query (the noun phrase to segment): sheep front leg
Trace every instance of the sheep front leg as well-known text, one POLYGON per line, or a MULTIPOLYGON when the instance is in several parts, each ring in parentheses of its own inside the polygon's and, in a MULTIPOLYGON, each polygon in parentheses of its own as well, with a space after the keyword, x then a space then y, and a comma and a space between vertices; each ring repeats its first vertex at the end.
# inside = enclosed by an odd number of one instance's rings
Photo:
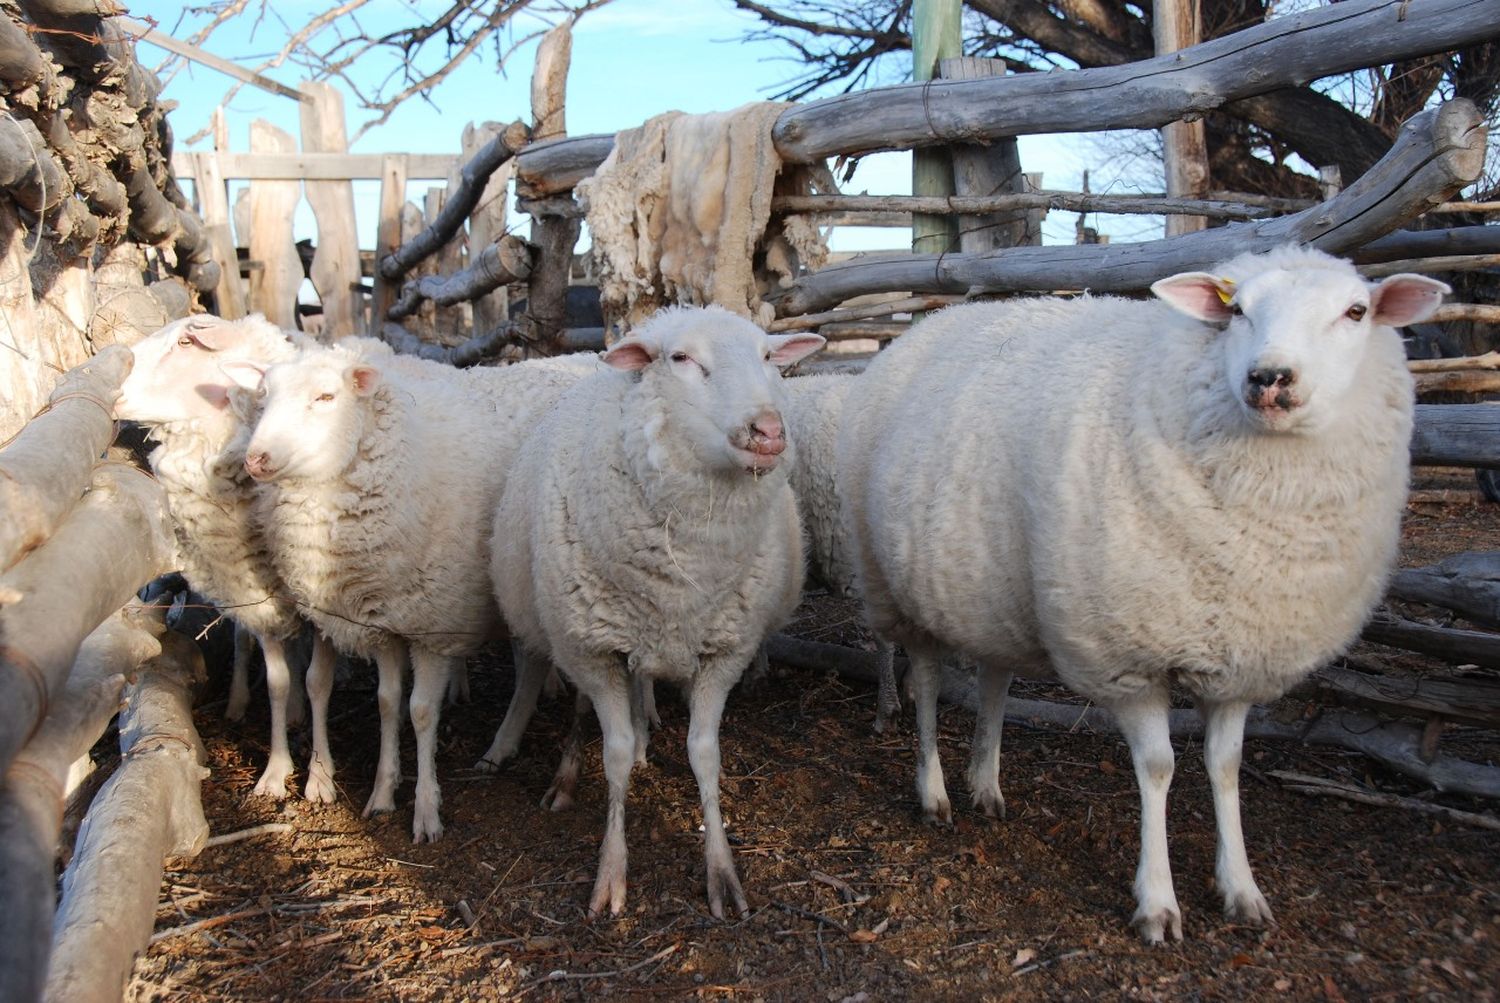
POLYGON ((224 716, 231 721, 239 721, 243 719, 249 704, 249 688, 248 679, 249 665, 254 653, 255 643, 254 635, 246 628, 238 623, 234 623, 232 672, 229 693, 224 716))
POLYGON ((522 736, 535 712, 540 694, 548 674, 554 671, 548 659, 527 653, 518 641, 513 640, 511 645, 515 672, 515 689, 503 720, 488 749, 475 766, 478 771, 491 773, 498 771, 505 761, 516 754, 522 736))
POLYGON ((599 869, 589 905, 590 916, 597 916, 607 906, 613 916, 623 910, 626 895, 627 855, 624 818, 626 797, 635 754, 635 740, 631 709, 630 683, 617 668, 611 666, 601 676, 600 685, 590 694, 603 734, 603 760, 608 789, 608 808, 605 832, 601 847, 599 869))
POLYGON ((265 635, 258 638, 264 655, 271 720, 271 750, 267 767, 254 788, 254 794, 280 799, 287 797, 286 782, 293 769, 287 738, 287 713, 289 682, 289 673, 284 643, 280 640, 265 635))
POLYGON ((1218 835, 1218 843, 1215 872, 1217 885, 1224 898, 1225 916, 1233 920, 1258 925, 1272 920, 1271 911, 1253 877, 1246 852, 1241 824, 1238 781, 1242 750, 1244 724, 1250 705, 1245 702, 1218 702, 1202 701, 1199 709, 1205 725, 1204 754, 1213 794, 1218 835))
POLYGON ((1131 750, 1141 800, 1141 849, 1134 889, 1138 905, 1131 921, 1147 943, 1160 943, 1168 933, 1176 940, 1182 939, 1181 916, 1173 886, 1168 855, 1166 820, 1167 796, 1174 770, 1174 753, 1170 742, 1168 697, 1165 690, 1150 690, 1127 702, 1113 703, 1110 707, 1131 750))
POLYGON ((695 677, 691 692, 688 743, 689 758, 700 792, 705 840, 705 856, 707 887, 710 910, 715 919, 723 919, 725 892, 731 896, 741 916, 749 915, 749 907, 736 872, 723 824, 720 803, 721 760, 719 742, 719 729, 726 698, 735 681, 734 677, 705 667, 695 677))
POLYGON ((1005 819, 1005 801, 999 785, 999 768, 1005 705, 1013 674, 1004 668, 981 663, 978 674, 978 702, 974 737, 967 777, 974 805, 982 810, 990 818, 1005 819))
POLYGON ((404 665, 406 654, 404 647, 399 641, 391 641, 381 646, 374 654, 378 675, 377 702, 380 720, 380 748, 374 787, 362 814, 365 818, 375 813, 393 811, 395 790, 400 780, 399 747, 399 728, 404 665))
POLYGON ((308 766, 307 778, 304 787, 304 797, 310 801, 332 803, 336 798, 336 789, 333 782, 334 766, 327 730, 328 711, 333 685, 335 654, 333 647, 321 634, 315 633, 311 657, 307 671, 307 688, 311 703, 313 753, 308 766))
POLYGON ((915 649, 910 651, 911 661, 910 674, 915 695, 915 711, 918 733, 917 793, 925 817, 931 821, 952 824, 952 812, 937 747, 937 707, 941 667, 938 657, 932 650, 915 649))
POLYGON ((441 797, 435 766, 437 730, 454 658, 415 647, 411 653, 413 665, 413 687, 409 704, 412 727, 416 735, 417 755, 417 773, 413 827, 414 843, 433 842, 443 835, 439 812, 441 797))

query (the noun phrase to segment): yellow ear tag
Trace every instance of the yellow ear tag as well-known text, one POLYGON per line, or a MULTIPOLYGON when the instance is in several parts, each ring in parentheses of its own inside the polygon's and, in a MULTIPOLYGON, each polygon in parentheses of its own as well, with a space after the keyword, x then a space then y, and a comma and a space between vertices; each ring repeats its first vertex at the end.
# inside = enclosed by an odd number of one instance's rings
POLYGON ((1221 277, 1216 280, 1217 284, 1216 291, 1222 303, 1227 306, 1231 301, 1233 297, 1236 284, 1233 280, 1221 277))

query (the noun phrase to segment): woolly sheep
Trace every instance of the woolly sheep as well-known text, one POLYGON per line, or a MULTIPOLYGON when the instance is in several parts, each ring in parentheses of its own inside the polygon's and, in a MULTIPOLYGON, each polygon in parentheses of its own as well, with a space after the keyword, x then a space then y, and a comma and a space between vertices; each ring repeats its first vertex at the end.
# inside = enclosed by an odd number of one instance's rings
MULTIPOLYGON (((116 405, 116 416, 144 424, 159 444, 150 456, 151 466, 166 494, 173 517, 183 573, 193 589, 218 605, 259 643, 264 653, 271 715, 271 755, 254 793, 283 799, 293 767, 287 740, 291 678, 285 644, 304 627, 250 519, 251 482, 243 467, 245 432, 230 405, 231 380, 220 368, 227 362, 252 359, 270 361, 291 357, 298 349, 289 335, 257 314, 232 322, 210 315, 195 315, 171 323, 133 346, 134 365, 116 405)), ((310 800, 329 802, 334 799, 333 764, 325 732, 327 693, 332 681, 332 651, 316 641, 307 681, 313 693, 314 749, 303 794, 310 800)), ((237 653, 230 714, 243 713, 244 661, 237 653)))
POLYGON ((404 644, 414 665, 410 712, 419 752, 413 832, 416 841, 435 840, 442 834, 434 756, 439 711, 453 659, 474 652, 502 631, 489 583, 488 535, 512 456, 533 421, 585 368, 550 362, 467 370, 396 356, 377 342, 357 341, 337 346, 305 348, 297 358, 265 369, 233 366, 236 377, 261 394, 261 414, 246 449, 245 468, 262 486, 254 509, 277 569, 306 613, 340 650, 377 659, 382 737, 376 783, 364 813, 392 810, 399 773, 395 726, 401 689, 400 652, 404 644))
MULTIPOLYGON (((846 398, 858 377, 846 374, 821 374, 795 377, 784 382, 787 399, 786 421, 797 445, 796 458, 789 471, 789 480, 798 504, 807 547, 809 577, 835 596, 857 596, 852 558, 842 520, 836 472, 836 445, 840 418, 846 398)), ((894 674, 894 648, 888 642, 878 642, 879 688, 874 729, 879 734, 901 707, 894 674)))
MULTIPOLYGON (((690 698, 688 753, 702 801, 709 909, 721 918, 726 892, 743 914, 747 908, 720 817, 718 728, 724 702, 769 628, 789 615, 800 593, 802 570, 800 531, 785 468, 792 452, 780 417, 784 399, 777 367, 792 364, 824 343, 813 335, 772 336, 721 308, 675 308, 657 314, 602 356, 613 370, 591 377, 566 394, 525 442, 495 519, 493 572, 504 619, 530 654, 553 662, 594 707, 601 725, 610 804, 590 912, 621 911, 626 893, 625 792, 645 731, 641 689, 657 678, 681 683, 690 698)), ((576 744, 570 744, 551 796, 568 793, 577 771, 576 744)))
POLYGON ((917 792, 928 816, 952 818, 935 747, 936 658, 945 648, 965 652, 979 662, 980 712, 969 772, 975 802, 993 815, 1004 805, 998 782, 1000 733, 1010 673, 1051 674, 1114 714, 1131 750, 1141 797, 1141 846, 1133 923, 1149 943, 1182 933, 1167 857, 1165 799, 1174 768, 1168 725, 1168 690, 1175 680, 1195 698, 1206 723, 1205 752, 1219 830, 1215 875, 1229 917, 1257 924, 1272 915, 1248 867, 1239 818, 1238 769, 1249 704, 1273 698, 1352 642, 1380 594, 1395 554, 1407 481, 1413 391, 1396 328, 1428 316, 1448 287, 1415 275, 1397 275, 1371 287, 1346 263, 1311 249, 1287 247, 1157 282, 1157 301, 1046 298, 953 307, 926 320, 874 361, 846 406, 837 452, 847 526, 872 625, 912 655, 920 740, 917 792))

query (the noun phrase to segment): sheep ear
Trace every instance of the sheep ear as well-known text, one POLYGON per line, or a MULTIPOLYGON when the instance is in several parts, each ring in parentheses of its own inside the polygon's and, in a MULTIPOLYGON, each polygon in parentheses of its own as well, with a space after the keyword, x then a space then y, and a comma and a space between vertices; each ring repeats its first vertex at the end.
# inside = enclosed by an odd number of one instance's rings
POLYGON ((822 348, 826 343, 826 339, 819 335, 802 333, 786 335, 768 335, 767 339, 771 347, 769 361, 779 367, 785 367, 798 362, 822 348))
POLYGON ((614 368, 625 371, 637 371, 643 369, 656 359, 659 354, 659 346, 648 344, 636 337, 625 338, 603 354, 602 361, 614 368))
POLYGON ((268 367, 263 366, 247 361, 229 361, 220 365, 220 370, 235 384, 245 389, 253 391, 258 390, 262 384, 268 367))
POLYGON ((1452 291, 1445 283, 1416 274, 1403 273, 1388 277, 1371 291, 1371 319, 1373 323, 1394 327, 1401 327, 1420 322, 1431 316, 1441 303, 1443 296, 1452 291))
POLYGON ((1203 272, 1189 272, 1175 275, 1159 280, 1151 286, 1152 293, 1182 313, 1206 322, 1219 323, 1229 320, 1232 315, 1227 305, 1234 295, 1235 284, 1230 280, 1213 276, 1203 272))
POLYGON ((232 324, 212 314, 201 314, 188 319, 179 333, 189 337, 202 348, 215 352, 224 350, 237 342, 236 331, 232 324))
POLYGON ((368 396, 374 393, 380 383, 380 373, 376 368, 366 365, 357 365, 350 368, 346 374, 356 395, 361 396, 368 396))

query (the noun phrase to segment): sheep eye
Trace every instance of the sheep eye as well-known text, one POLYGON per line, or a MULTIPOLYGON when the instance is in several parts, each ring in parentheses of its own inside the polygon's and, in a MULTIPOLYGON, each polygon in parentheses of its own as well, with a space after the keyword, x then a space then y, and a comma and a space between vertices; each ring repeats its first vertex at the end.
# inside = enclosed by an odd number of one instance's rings
POLYGON ((335 395, 332 393, 321 393, 315 400, 319 402, 330 402, 335 399, 335 395))
POLYGON ((178 339, 177 345, 184 347, 188 347, 194 344, 194 342, 192 338, 188 336, 184 336, 178 339))
POLYGON ((689 360, 689 357, 687 353, 682 351, 672 352, 670 358, 672 362, 684 362, 689 360))
POLYGON ((1236 317, 1243 317, 1243 310, 1241 306, 1238 302, 1231 302, 1228 306, 1228 310, 1231 316, 1236 317))
POLYGON ((1347 310, 1345 316, 1352 321, 1359 321, 1365 317, 1368 308, 1362 304, 1355 304, 1347 310))

